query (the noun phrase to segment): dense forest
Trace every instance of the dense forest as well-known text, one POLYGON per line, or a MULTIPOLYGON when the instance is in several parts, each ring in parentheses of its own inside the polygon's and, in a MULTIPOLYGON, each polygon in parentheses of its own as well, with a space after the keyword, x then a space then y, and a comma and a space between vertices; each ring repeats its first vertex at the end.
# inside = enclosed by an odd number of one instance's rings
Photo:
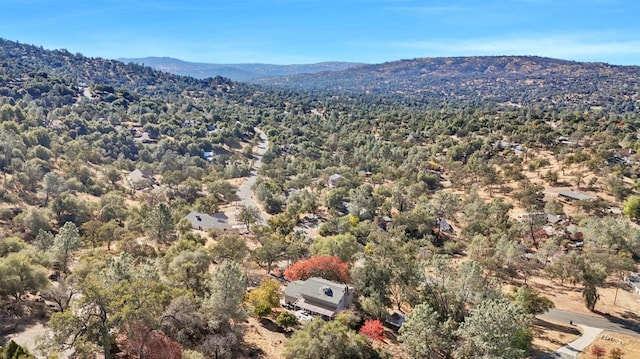
POLYGON ((619 286, 626 273, 636 272, 640 253, 638 155, 640 69, 527 57, 483 57, 411 60, 247 84, 219 77, 200 79, 169 74, 141 66, 0 40, 0 346, 0 353, 23 349, 5 340, 29 322, 44 322, 47 330, 35 349, 44 354, 65 353, 84 358, 226 358, 259 357, 317 358, 524 358, 534 355, 534 317, 564 300, 551 300, 532 284, 541 278, 560 287, 570 285, 578 291, 587 310, 594 311, 606 286, 619 286), (308 323, 281 305, 283 287, 316 276, 355 289, 354 305, 327 321, 317 317, 308 323), (187 216, 195 211, 204 214, 223 213, 243 225, 227 230, 194 228, 187 216), (240 184, 254 174, 262 133, 269 139, 250 199, 259 205, 238 207, 240 184), (252 336, 266 327, 283 342, 277 352, 252 336), (557 196, 569 189, 590 194, 569 202, 557 196), (406 318, 400 329, 388 324, 393 312, 406 318))

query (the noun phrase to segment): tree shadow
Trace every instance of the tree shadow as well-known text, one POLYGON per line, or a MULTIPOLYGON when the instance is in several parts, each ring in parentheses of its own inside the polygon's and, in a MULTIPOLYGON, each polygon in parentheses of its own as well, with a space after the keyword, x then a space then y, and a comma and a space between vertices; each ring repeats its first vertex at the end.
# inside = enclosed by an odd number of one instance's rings
POLYGON ((594 309, 593 313, 597 314, 608 320, 610 322, 616 324, 620 327, 640 334, 640 317, 638 314, 628 311, 621 314, 621 318, 616 317, 607 312, 605 313, 594 309))
MULTIPOLYGON (((14 302, 4 307, 0 308, 0 338, 3 338, 11 334, 22 332, 27 328, 36 324, 43 324, 47 322, 48 318, 47 308, 44 303, 30 300, 26 300, 21 302, 14 302)), ((5 343, 0 343, 1 345, 5 343)))
POLYGON ((259 321, 262 326, 266 329, 272 332, 282 333, 286 333, 284 329, 280 327, 270 319, 268 318, 260 318, 259 321))

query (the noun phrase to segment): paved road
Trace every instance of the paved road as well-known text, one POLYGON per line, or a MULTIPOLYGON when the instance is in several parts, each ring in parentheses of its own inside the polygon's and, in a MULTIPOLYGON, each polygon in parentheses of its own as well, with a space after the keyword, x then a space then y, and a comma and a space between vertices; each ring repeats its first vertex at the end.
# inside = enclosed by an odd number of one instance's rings
MULTIPOLYGON (((243 184, 238 189, 237 194, 240 199, 237 203, 238 207, 243 206, 249 206, 261 208, 254 197, 251 187, 256 183, 258 175, 258 171, 262 164, 262 157, 266 152, 269 146, 268 138, 264 132, 257 128, 256 131, 260 136, 260 140, 253 152, 254 160, 253 168, 251 174, 243 184)), ((261 210, 261 218, 264 225, 270 217, 270 215, 261 210)), ((235 217, 235 210, 231 215, 231 223, 238 224, 238 222, 235 217)))
POLYGON ((610 331, 633 335, 640 335, 640 324, 635 321, 606 316, 593 316, 576 313, 554 309, 552 309, 545 313, 538 316, 538 317, 544 320, 550 320, 558 322, 568 323, 571 321, 575 324, 580 324, 591 327, 600 328, 606 331, 610 331))

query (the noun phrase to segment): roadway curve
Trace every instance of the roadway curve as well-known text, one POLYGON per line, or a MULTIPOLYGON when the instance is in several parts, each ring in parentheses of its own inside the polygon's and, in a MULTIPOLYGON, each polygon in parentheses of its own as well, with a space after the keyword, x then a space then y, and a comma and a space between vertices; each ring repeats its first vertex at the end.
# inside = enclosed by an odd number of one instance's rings
POLYGON ((571 322, 605 330, 606 331, 610 331, 639 336, 640 334, 640 326, 637 322, 618 318, 610 316, 593 316, 576 313, 555 309, 550 309, 549 311, 537 316, 541 319, 569 324, 571 322))

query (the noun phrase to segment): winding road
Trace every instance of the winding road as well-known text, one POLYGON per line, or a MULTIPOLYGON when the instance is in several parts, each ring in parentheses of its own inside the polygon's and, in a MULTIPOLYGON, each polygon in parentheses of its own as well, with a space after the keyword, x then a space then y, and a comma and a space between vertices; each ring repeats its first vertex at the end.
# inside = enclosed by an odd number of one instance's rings
POLYGON ((252 190, 253 185, 257 182, 258 172, 262 165, 262 158, 268 149, 269 145, 268 139, 265 133, 257 127, 255 130, 260 136, 260 140, 255 148, 253 152, 254 162, 251 174, 247 179, 238 189, 237 194, 240 199, 237 203, 237 207, 238 209, 229 214, 230 224, 242 224, 235 218, 241 206, 249 207, 255 207, 260 210, 261 220, 265 224, 270 217, 259 205, 254 197, 252 190))

